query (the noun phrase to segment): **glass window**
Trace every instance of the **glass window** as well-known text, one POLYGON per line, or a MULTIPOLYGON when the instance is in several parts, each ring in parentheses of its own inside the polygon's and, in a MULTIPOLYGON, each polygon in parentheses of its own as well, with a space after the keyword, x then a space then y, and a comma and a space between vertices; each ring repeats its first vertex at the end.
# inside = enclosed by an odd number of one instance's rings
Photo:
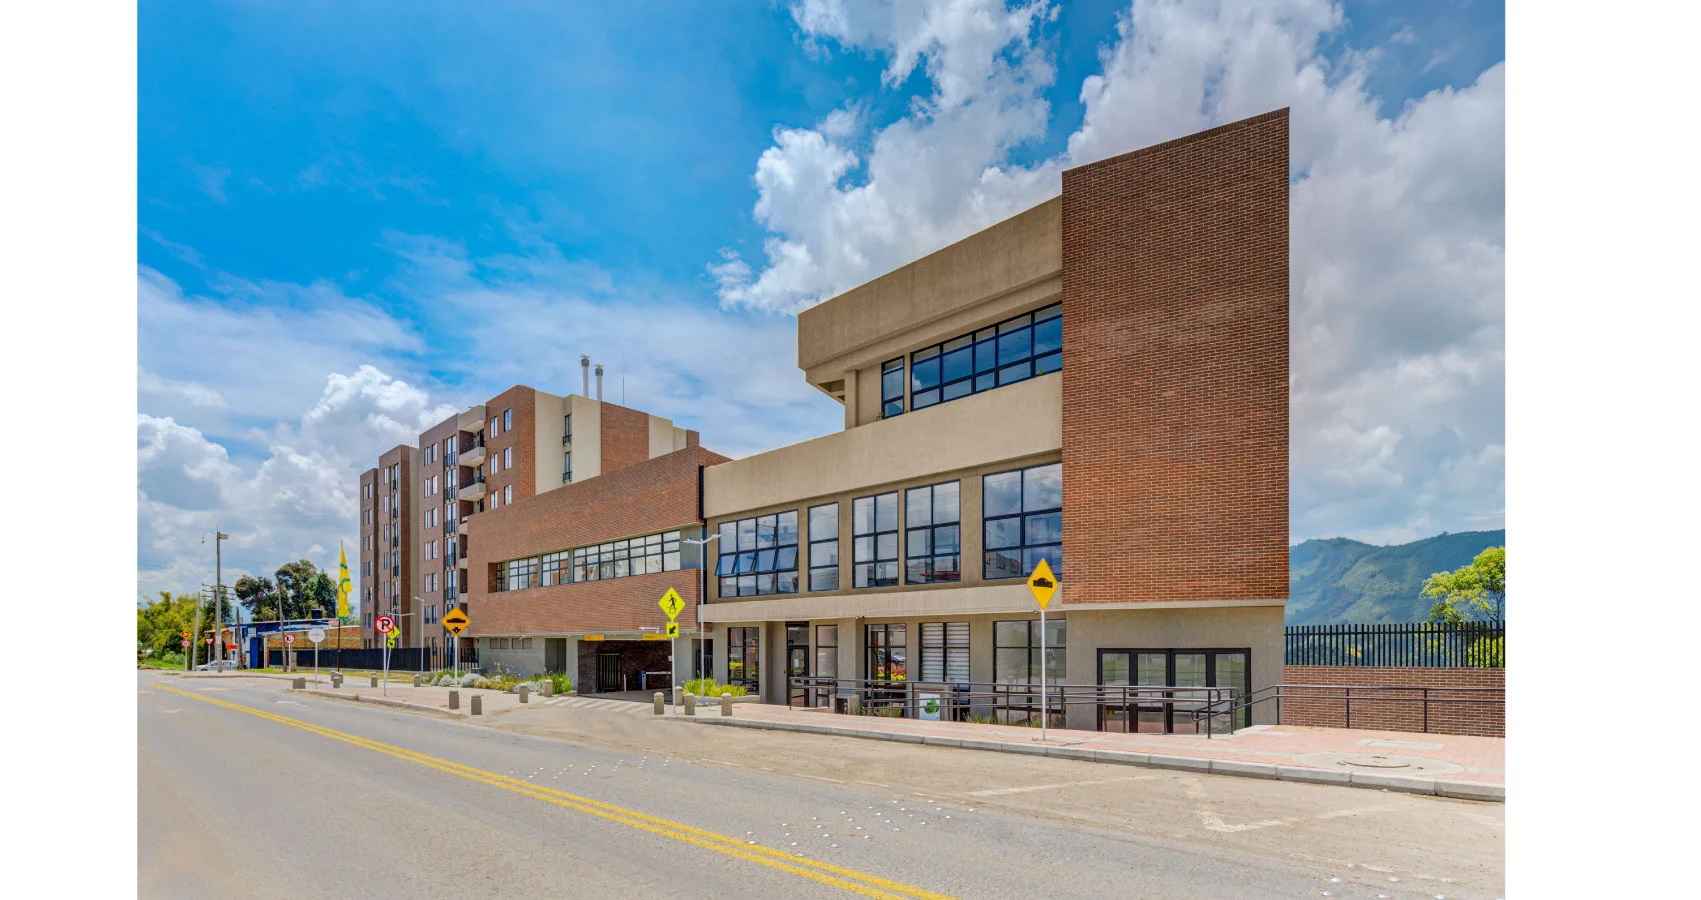
MULTIPOLYGON (((1061 303, 1047 308, 911 353, 910 408, 916 410, 1039 375, 1060 371, 1062 351, 1061 303)), ((902 359, 885 364, 901 373, 902 359)))
POLYGON ((907 651, 906 626, 900 623, 892 624, 871 624, 867 626, 868 671, 870 680, 896 682, 907 681, 907 651))
POLYGON ((505 409, 502 415, 502 430, 505 432, 512 429, 512 410, 511 409, 505 409))
MULTIPOLYGON (((1040 630, 1038 620, 994 622, 995 681, 1005 684, 1038 684, 1040 680, 1040 630)), ((1065 683, 1066 619, 1060 618, 1049 618, 1046 623, 1045 646, 1046 679, 1053 684, 1065 683)))
POLYGON ((839 584, 838 572, 839 554, 838 525, 838 507, 837 502, 809 508, 809 591, 826 591, 838 589, 839 584))
POLYGON ((883 363, 881 378, 882 418, 889 418, 904 413, 904 360, 900 358, 883 363))
POLYGON ((960 581, 959 530, 959 481, 906 490, 906 582, 914 584, 960 581))
POLYGON ((825 677, 837 677, 838 673, 838 625, 816 625, 815 675, 825 677))
POLYGON ((721 524, 716 573, 720 578, 720 597, 793 593, 798 590, 798 512, 791 510, 721 524), (738 576, 750 576, 747 580, 738 576))
POLYGON ((921 681, 936 683, 965 683, 969 681, 969 622, 923 622, 920 627, 921 645, 921 681))
POLYGON ((744 684, 750 691, 759 690, 759 627, 732 627, 727 629, 728 643, 728 657, 727 684, 744 684))
POLYGON ((990 475, 983 477, 983 577, 987 579, 1025 577, 1044 558, 1059 579, 1063 578, 1061 508, 1062 502, 1060 462, 990 475))
POLYGON ((853 503, 853 587, 858 588, 898 585, 897 491, 885 494, 855 499, 853 503))

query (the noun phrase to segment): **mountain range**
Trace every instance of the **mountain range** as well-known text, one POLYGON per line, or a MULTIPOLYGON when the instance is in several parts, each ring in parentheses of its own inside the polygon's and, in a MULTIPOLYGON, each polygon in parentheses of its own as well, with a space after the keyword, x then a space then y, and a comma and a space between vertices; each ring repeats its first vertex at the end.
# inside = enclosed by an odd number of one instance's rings
POLYGON ((1505 545, 1505 530, 1441 534, 1402 545, 1378 546, 1344 538, 1311 539, 1290 548, 1290 594, 1285 617, 1288 625, 1350 623, 1415 622, 1427 620, 1432 602, 1419 595, 1430 574, 1456 569, 1469 563, 1483 548, 1505 545))

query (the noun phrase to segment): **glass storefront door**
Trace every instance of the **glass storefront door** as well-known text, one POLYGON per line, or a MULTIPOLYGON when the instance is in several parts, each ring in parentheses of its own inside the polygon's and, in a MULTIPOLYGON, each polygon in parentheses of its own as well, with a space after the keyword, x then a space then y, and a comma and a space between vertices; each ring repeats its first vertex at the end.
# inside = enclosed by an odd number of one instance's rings
MULTIPOLYGON (((1099 729, 1119 732, 1170 733, 1201 733, 1207 723, 1194 721, 1193 712, 1211 703, 1213 694, 1204 688, 1233 688, 1237 697, 1245 697, 1250 690, 1250 653, 1246 650, 1204 650, 1182 649, 1147 650, 1101 649, 1098 653, 1100 686, 1131 685, 1151 689, 1124 705, 1118 700, 1107 700, 1099 710, 1099 729)), ((1226 715, 1214 717, 1210 726, 1220 732, 1249 726, 1251 712, 1244 708, 1235 711, 1232 723, 1226 715)))
POLYGON ((905 623, 871 624, 867 626, 868 677, 871 681, 891 683, 894 687, 887 689, 871 687, 866 704, 875 709, 896 709, 899 716, 906 707, 907 653, 907 633, 905 623))
POLYGON ((750 693, 759 693, 759 641, 760 629, 756 627, 731 627, 727 629, 728 638, 727 679, 728 685, 743 685, 750 693))
POLYGON ((795 707, 808 705, 807 688, 791 685, 790 678, 809 676, 809 660, 810 652, 807 623, 787 623, 786 628, 786 674, 788 678, 788 704, 795 707))

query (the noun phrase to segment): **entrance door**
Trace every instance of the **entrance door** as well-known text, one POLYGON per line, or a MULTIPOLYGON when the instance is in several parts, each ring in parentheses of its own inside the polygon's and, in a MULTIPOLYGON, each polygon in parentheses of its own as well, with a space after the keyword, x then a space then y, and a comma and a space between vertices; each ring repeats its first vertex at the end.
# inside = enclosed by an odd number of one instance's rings
MULTIPOLYGON (((1132 652, 1124 650, 1100 650, 1099 655, 1099 684, 1108 687, 1122 687, 1131 685, 1132 652)), ((1131 731, 1130 722, 1133 711, 1132 704, 1122 702, 1115 692, 1105 692, 1105 701, 1099 706, 1098 731, 1125 733, 1131 731)))
POLYGON ((1110 686, 1132 685, 1148 689, 1131 700, 1126 711, 1110 700, 1100 706, 1099 719, 1100 730, 1152 733, 1199 733, 1209 726, 1219 730, 1248 727, 1251 718, 1248 709, 1237 710, 1231 722, 1226 714, 1212 717, 1211 723, 1195 722, 1192 714, 1212 702, 1212 694, 1207 688, 1233 688, 1237 697, 1244 697, 1250 690, 1250 653, 1245 650, 1195 650, 1191 649, 1137 650, 1103 649, 1099 651, 1099 685, 1110 686))
POLYGON ((809 661, 810 651, 807 623, 786 623, 786 674, 788 678, 788 705, 795 707, 808 706, 808 690, 802 686, 793 686, 789 679, 809 676, 809 661))
POLYGON ((728 684, 745 686, 749 692, 759 692, 759 639, 760 629, 756 627, 732 627, 727 629, 728 641, 728 684))
POLYGON ((871 624, 867 626, 868 679, 872 681, 894 684, 893 688, 871 687, 865 703, 876 709, 897 709, 900 716, 907 705, 905 683, 907 679, 907 633, 905 623, 871 624))
POLYGON ((602 693, 619 691, 623 689, 620 676, 620 654, 618 650, 599 649, 597 655, 597 692, 602 693))

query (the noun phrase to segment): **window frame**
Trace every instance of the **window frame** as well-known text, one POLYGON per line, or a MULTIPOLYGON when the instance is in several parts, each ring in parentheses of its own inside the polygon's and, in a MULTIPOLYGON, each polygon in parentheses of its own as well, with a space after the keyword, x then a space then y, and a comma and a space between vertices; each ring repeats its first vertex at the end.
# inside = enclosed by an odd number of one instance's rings
POLYGON ((967 396, 1059 371, 1062 367, 1061 300, 1028 312, 909 353, 909 409, 917 411, 967 396), (954 365, 947 365, 946 356, 965 352, 967 373, 957 374, 954 365), (1043 325, 1048 340, 1042 346, 1035 339, 1043 325), (1002 350, 1008 344, 1013 352, 1007 356, 1002 350), (1026 351, 1015 352, 1025 343, 1026 351), (1050 338, 1055 333, 1055 346, 1050 338))
MULTIPOLYGON (((996 684, 1039 685, 1039 648, 1038 631, 1039 621, 1038 617, 1030 619, 1002 620, 993 622, 993 679, 996 684), (1002 650, 1025 650, 1026 681, 1007 681, 1000 678, 1002 650), (1005 633, 1002 626, 1023 625, 1025 630, 1025 643, 1006 643, 1001 640, 1005 633)), ((1047 667, 1047 680, 1053 684, 1065 684, 1067 673, 1067 617, 1055 616, 1047 619, 1046 624, 1048 630, 1058 635, 1058 641, 1046 640, 1045 653, 1055 661, 1055 665, 1047 667)))
POLYGON ((970 651, 971 629, 968 620, 923 622, 919 626, 919 681, 934 684, 966 684, 970 682, 970 651), (937 651, 937 663, 929 662, 930 651, 937 651), (936 674, 940 677, 929 677, 936 674))
POLYGON ((1061 461, 986 474, 982 478, 982 532, 983 580, 990 581, 1024 577, 1037 565, 1037 558, 1045 558, 1059 581, 1063 580, 1062 536, 1061 461), (1028 473, 1056 466, 1058 486, 1058 505, 1029 508, 1028 473), (1016 512, 990 514, 991 506, 987 501, 989 486, 998 476, 1016 475, 1017 489, 1016 512), (1030 527, 1034 520, 1055 515, 1057 519, 1057 539, 1031 540, 1030 527), (1016 523, 1017 543, 994 545, 992 534, 994 528, 1011 521, 1016 523), (1014 550, 1019 571, 994 573, 993 558, 997 556, 1008 557, 1014 550), (1045 551, 1036 557, 1034 551, 1045 551))
POLYGON ((837 590, 840 586, 839 573, 841 550, 841 540, 839 532, 839 503, 835 501, 830 503, 813 505, 808 508, 809 531, 808 536, 807 589, 812 592, 837 590), (831 509, 832 537, 818 539, 815 524, 815 511, 831 509), (832 564, 815 565, 816 546, 824 548, 830 545, 832 549, 832 564), (824 575, 831 572, 831 585, 817 586, 817 573, 824 575))
POLYGON ((907 408, 907 382, 905 357, 901 356, 881 363, 880 375, 881 419, 892 418, 904 413, 907 408), (890 379, 896 382, 896 393, 892 392, 887 383, 890 379), (888 378, 895 373, 896 379, 888 378))
POLYGON ((940 483, 909 488, 904 491, 905 512, 904 533, 904 583, 910 584, 956 583, 961 581, 961 480, 954 480, 940 483), (927 495, 928 516, 927 523, 919 526, 911 521, 910 508, 911 497, 925 491, 927 495), (956 492, 955 511, 949 521, 941 520, 939 493, 940 488, 949 488, 956 492), (955 533, 954 549, 949 553, 938 552, 941 533, 955 533), (947 577, 938 577, 939 561, 947 558, 956 560, 955 570, 947 577), (926 568, 924 577, 915 577, 914 565, 924 564, 926 568), (924 552, 917 555, 918 535, 925 537, 924 552))
POLYGON ((900 492, 895 490, 853 499, 852 504, 853 532, 853 568, 852 589, 899 586, 901 583, 902 554, 899 506, 900 492), (890 529, 882 529, 879 519, 880 501, 888 497, 892 498, 892 521, 890 529), (865 501, 870 504, 868 518, 870 532, 857 532, 857 507, 865 501), (880 539, 889 535, 892 540, 891 556, 881 556, 880 539), (868 559, 863 559, 863 539, 868 541, 868 559), (867 572, 867 579, 863 569, 864 565, 875 567, 867 572), (889 564, 890 577, 881 574, 889 564))
POLYGON ((723 521, 717 525, 718 540, 715 576, 718 580, 718 598, 795 594, 800 591, 799 509, 788 509, 723 521), (789 540, 782 539, 789 516, 789 540), (784 565, 789 556, 790 565, 784 565))

